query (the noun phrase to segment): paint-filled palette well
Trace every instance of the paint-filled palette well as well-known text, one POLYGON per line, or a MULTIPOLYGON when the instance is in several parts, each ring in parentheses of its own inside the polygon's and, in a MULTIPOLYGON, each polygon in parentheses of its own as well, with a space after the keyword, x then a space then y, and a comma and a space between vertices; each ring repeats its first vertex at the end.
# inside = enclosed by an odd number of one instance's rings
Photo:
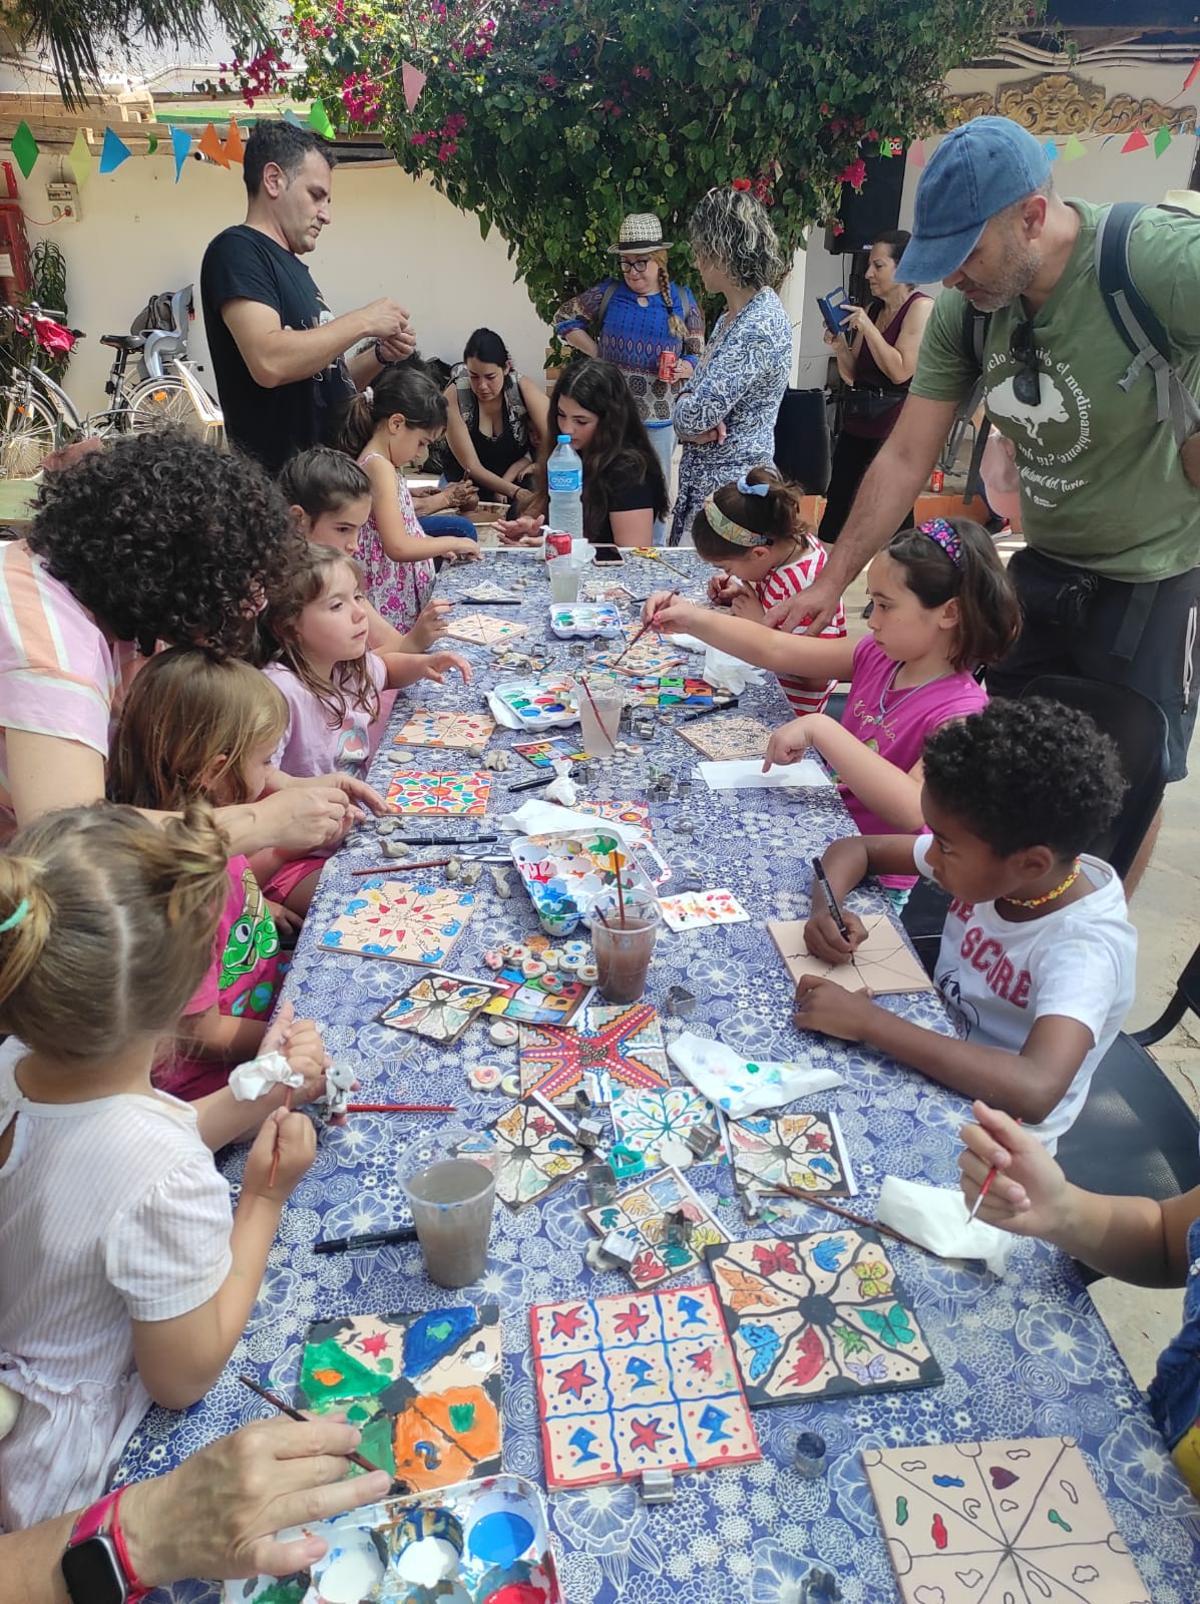
POLYGON ((566 1604, 551 1548, 546 1510, 538 1488, 519 1476, 500 1474, 411 1497, 392 1499, 332 1519, 279 1533, 281 1542, 309 1534, 327 1544, 327 1554, 310 1569, 282 1579, 263 1577, 225 1583, 224 1604, 358 1604, 360 1600, 404 1604, 566 1604))
POLYGON ((903 1600, 908 1604, 1026 1604, 1147 1604, 1150 1597, 1075 1440, 1068 1437, 1043 1438, 863 1450, 863 1461, 903 1600))
POLYGON ((642 856, 659 863, 648 842, 635 851, 598 826, 597 833, 584 836, 516 837, 508 847, 544 930, 552 936, 570 936, 599 901, 603 905, 615 898, 618 873, 624 897, 642 903, 655 900, 655 883, 642 864, 642 856))
POLYGON ((619 637, 624 633, 620 610, 610 602, 579 602, 564 604, 550 604, 550 627, 555 636, 562 639, 579 638, 586 639, 619 637))
POLYGON ((535 731, 578 722, 578 710, 571 684, 564 680, 545 679, 508 681, 497 684, 492 693, 499 703, 513 715, 525 729, 535 731))

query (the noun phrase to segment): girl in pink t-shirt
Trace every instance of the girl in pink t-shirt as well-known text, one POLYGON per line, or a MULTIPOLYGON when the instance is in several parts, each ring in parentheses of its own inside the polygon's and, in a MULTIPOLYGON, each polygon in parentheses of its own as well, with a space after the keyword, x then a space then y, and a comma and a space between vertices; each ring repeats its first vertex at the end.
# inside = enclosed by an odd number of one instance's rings
POLYGON ((921 752, 926 737, 943 723, 979 710, 987 698, 973 671, 1002 657, 1019 631, 1019 612, 1014 590, 986 532, 972 520, 935 520, 896 535, 871 563, 867 576, 870 636, 856 643, 784 633, 748 620, 729 618, 660 593, 648 600, 645 613, 663 630, 694 635, 749 662, 781 673, 849 680, 849 692, 841 723, 822 713, 796 719, 773 732, 765 754, 767 765, 793 762, 815 749, 835 772, 848 808, 862 834, 916 833, 921 830, 921 752))

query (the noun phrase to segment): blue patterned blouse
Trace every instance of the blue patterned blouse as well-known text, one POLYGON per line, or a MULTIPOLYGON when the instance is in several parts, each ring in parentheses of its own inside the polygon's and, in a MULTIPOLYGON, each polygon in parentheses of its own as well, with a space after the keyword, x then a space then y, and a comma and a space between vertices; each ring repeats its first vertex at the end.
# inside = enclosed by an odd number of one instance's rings
POLYGON ((640 298, 623 283, 609 278, 568 300, 555 315, 555 332, 561 340, 574 329, 590 333, 607 289, 615 285, 597 342, 599 357, 614 364, 623 372, 642 420, 650 426, 670 424, 672 388, 657 378, 660 352, 665 349, 696 364, 704 348, 704 318, 691 291, 672 282, 669 287, 674 313, 685 324, 686 334, 682 339, 670 329, 667 310, 660 294, 640 298))

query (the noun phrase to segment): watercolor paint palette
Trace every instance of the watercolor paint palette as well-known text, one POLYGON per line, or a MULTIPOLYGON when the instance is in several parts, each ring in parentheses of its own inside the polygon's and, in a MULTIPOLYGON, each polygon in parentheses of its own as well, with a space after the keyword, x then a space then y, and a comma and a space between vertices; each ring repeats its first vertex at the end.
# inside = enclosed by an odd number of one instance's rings
POLYGON ((556 760, 582 761, 586 756, 585 752, 572 750, 578 743, 565 737, 552 737, 541 741, 515 743, 511 749, 538 771, 549 772, 556 760))
POLYGON ((315 1323, 309 1328, 302 1357, 298 1404, 319 1414, 342 1410, 362 1432, 361 1453, 420 1492, 500 1471, 502 1372, 498 1307, 462 1305, 416 1313, 356 1315, 315 1323))
POLYGON ((571 1022, 592 993, 592 985, 555 973, 529 977, 524 974, 522 964, 515 960, 507 960, 489 979, 496 993, 482 1010, 488 1016, 505 1018, 523 1024, 564 1026, 571 1022))
POLYGON ((648 843, 635 850, 599 828, 594 835, 578 836, 516 837, 510 843, 509 850, 544 931, 553 936, 570 936, 600 901, 602 906, 615 897, 618 874, 623 894, 637 903, 655 900, 655 882, 643 867, 642 856, 655 857, 648 843))
POLYGON ((904 1604, 1007 1604, 1016 1600, 1055 1604, 1147 1604, 1151 1598, 1075 1439, 1052 1437, 863 1450, 862 1458, 904 1604))
POLYGON ((636 1255, 627 1272, 638 1290, 655 1287, 687 1271, 702 1267, 706 1251, 728 1244, 728 1234, 677 1170, 668 1168, 620 1194, 612 1203, 585 1210, 586 1220, 602 1239, 616 1230, 635 1244, 636 1255), (687 1222, 687 1242, 672 1240, 667 1216, 681 1209, 687 1222))
POLYGON ((717 690, 705 680, 681 675, 663 675, 636 679, 631 689, 631 700, 641 706, 663 710, 677 707, 687 711, 698 711, 709 708, 729 706, 736 700, 730 692, 717 690))
POLYGON ((640 1476, 648 1470, 695 1471, 755 1462, 762 1456, 735 1366, 721 1311, 710 1285, 649 1294, 626 1294, 566 1303, 534 1305, 531 1310, 533 1359, 547 1488, 554 1490, 586 1487, 640 1476))
POLYGON ((500 682, 490 694, 527 730, 536 731, 578 722, 578 709, 572 684, 568 680, 538 679, 500 682))
POLYGON ((539 1489, 516 1475, 499 1474, 410 1497, 390 1499, 326 1521, 278 1533, 281 1542, 311 1534, 327 1543, 326 1555, 310 1569, 282 1579, 259 1577, 224 1584, 223 1604, 324 1604, 369 1601, 385 1604, 567 1604, 553 1557, 546 1511, 539 1489))
POLYGON ((619 609, 610 602, 579 602, 550 605, 550 627, 553 634, 559 639, 609 639, 621 637, 625 631, 619 609))
POLYGON ((321 935, 320 946, 326 950, 391 961, 435 965, 443 964, 475 909, 474 890, 440 886, 424 881, 393 881, 382 875, 362 881, 321 935))

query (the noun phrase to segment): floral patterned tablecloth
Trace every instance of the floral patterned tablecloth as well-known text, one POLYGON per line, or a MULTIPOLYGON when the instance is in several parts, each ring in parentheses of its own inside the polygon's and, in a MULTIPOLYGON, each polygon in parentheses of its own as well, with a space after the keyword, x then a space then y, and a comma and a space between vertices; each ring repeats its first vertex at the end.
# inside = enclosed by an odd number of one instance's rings
MULTIPOLYGON (((899 1598, 858 1454, 873 1446, 1063 1433, 1077 1437, 1155 1604, 1195 1604, 1200 1563, 1200 1515, 1069 1260, 1040 1243, 1019 1242, 1002 1281, 977 1266, 943 1262, 902 1246, 891 1251, 946 1379, 941 1388, 755 1412, 764 1458, 751 1466, 677 1478, 674 1503, 648 1508, 630 1483, 556 1494, 547 1500, 569 1604, 784 1604, 813 1560, 837 1572, 847 1604, 885 1604, 899 1598), (805 1428, 827 1439, 828 1472, 804 1481, 792 1469, 795 1438, 805 1428)), ((263 1411, 235 1378, 247 1369, 280 1394, 294 1396, 304 1332, 314 1318, 439 1306, 449 1296, 425 1280, 415 1244, 364 1254, 314 1256, 313 1240, 386 1228, 404 1219, 397 1164, 440 1155, 509 1105, 502 1094, 470 1091, 466 1070, 516 1054, 492 1045, 482 1024, 446 1049, 378 1026, 373 1017, 417 972, 318 949, 314 938, 352 884, 348 869, 383 860, 370 832, 338 853, 325 872, 285 988, 300 1013, 320 1020, 332 1051, 356 1064, 363 1099, 456 1103, 459 1114, 442 1119, 367 1114, 321 1133, 315 1162, 288 1204, 247 1332, 208 1398, 184 1415, 154 1410, 130 1443, 120 1473, 126 1479, 158 1473, 263 1411)), ((886 1174, 953 1186, 964 1102, 872 1051, 795 1032, 789 1020, 789 984, 764 927, 767 918, 796 918, 808 912, 811 856, 853 828, 835 792, 709 791, 696 778, 683 798, 651 803, 656 844, 674 868, 736 891, 753 920, 659 938, 649 984, 652 1002, 677 983, 698 994, 699 1010, 687 1026, 757 1058, 804 1058, 840 1070, 847 1084, 810 1101, 837 1111, 861 1189, 855 1207, 869 1215, 886 1174)), ((497 1205, 486 1276, 462 1297, 502 1307, 504 1468, 543 1483, 527 1311, 532 1303, 628 1290, 624 1275, 588 1269, 584 1183, 574 1178, 518 1213, 497 1205)), ((584 798, 643 797, 652 770, 692 775, 698 754, 672 732, 679 715, 664 715, 643 754, 588 768, 584 798)), ((522 607, 494 612, 521 617, 562 667, 579 659, 548 633, 548 588, 539 563, 499 555, 441 576, 444 593, 467 593, 480 574, 524 586, 522 607)), ((483 951, 537 925, 521 887, 506 904, 483 878, 478 910, 453 954, 451 968, 481 974, 483 951)), ((414 701, 474 710, 497 674, 489 651, 452 642, 477 665, 475 685, 430 687, 398 700, 394 728, 414 701)), ((735 1199, 727 1164, 692 1167, 690 1180, 735 1236, 753 1235, 735 1199)), ((644 558, 612 571, 637 596, 680 579, 644 558)), ((740 709, 780 723, 787 711, 776 685, 764 682, 743 694, 740 709)), ((940 1003, 929 994, 884 1001, 913 1021, 948 1031, 940 1003)), ((507 783, 535 773, 521 762, 497 778, 489 815, 508 812, 507 783)), ((193 1581, 169 1591, 175 1601, 215 1600, 217 1586, 193 1581)), ((879 895, 864 887, 849 899, 860 913, 883 909, 879 895)), ((461 823, 419 820, 411 834, 458 833, 461 823)), ((232 1151, 222 1165, 236 1187, 245 1150, 232 1151)), ((694 567, 698 593, 702 567, 690 553, 671 551, 671 564, 694 567)), ((389 772, 386 740, 372 772, 377 785, 389 772)), ((499 730, 494 745, 522 739, 499 730)), ((812 1211, 814 1230, 830 1218, 812 1211)))

